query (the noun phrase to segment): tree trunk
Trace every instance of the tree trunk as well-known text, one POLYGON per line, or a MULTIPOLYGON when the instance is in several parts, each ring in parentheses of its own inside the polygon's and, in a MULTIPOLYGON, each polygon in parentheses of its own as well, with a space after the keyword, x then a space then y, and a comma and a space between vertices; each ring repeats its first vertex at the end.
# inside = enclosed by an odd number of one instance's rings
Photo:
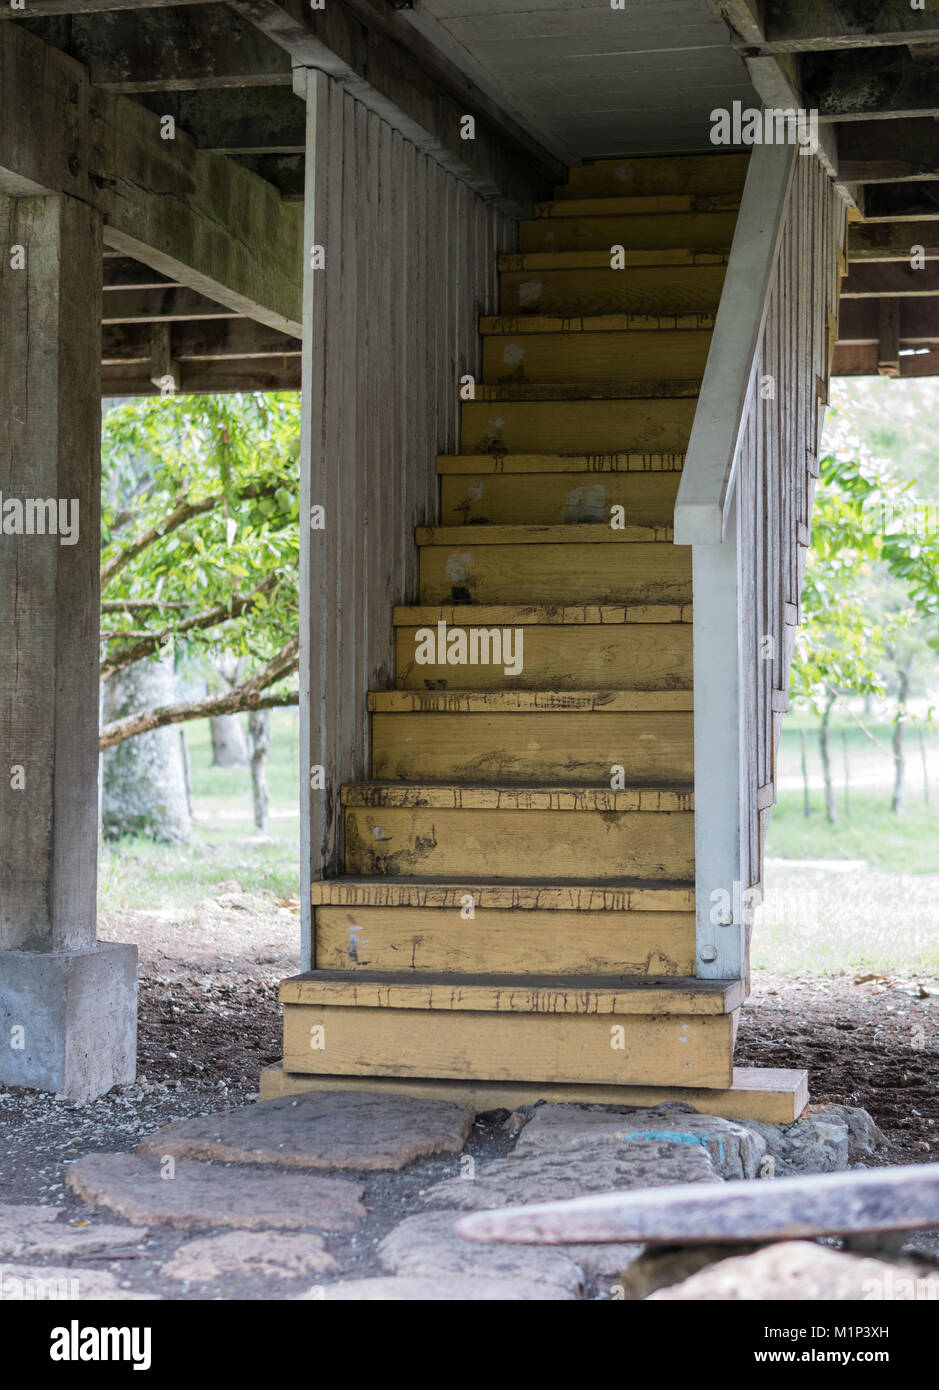
POLYGON ((898 686, 897 707, 892 744, 894 761, 894 783, 891 807, 894 814, 902 815, 904 810, 905 742, 905 729, 907 717, 906 704, 909 693, 912 657, 898 671, 898 686))
POLYGON ((805 729, 800 731, 800 745, 801 767, 803 782, 803 794, 804 816, 807 820, 811 815, 811 807, 809 783, 807 767, 806 744, 805 729))
MULTIPOLYGON (((184 842, 190 839, 191 827, 182 752, 176 731, 167 727, 135 736, 102 755, 102 832, 107 839, 116 839, 123 835, 142 836, 165 842, 184 842)), ((141 661, 115 675, 103 685, 103 718, 105 722, 174 700, 174 666, 172 657, 141 661)))
POLYGON ((247 765, 249 761, 248 749, 242 724, 237 715, 227 714, 213 717, 210 721, 213 750, 212 766, 223 767, 242 767, 247 765))
POLYGON ((249 737, 251 748, 251 768, 254 820, 256 828, 262 832, 266 831, 268 822, 269 796, 265 766, 270 743, 270 710, 255 710, 249 714, 249 737))
POLYGON ((831 713, 837 698, 834 694, 829 694, 822 714, 819 735, 820 750, 824 783, 824 793, 826 818, 830 824, 836 824, 837 816, 831 771, 829 737, 831 713))

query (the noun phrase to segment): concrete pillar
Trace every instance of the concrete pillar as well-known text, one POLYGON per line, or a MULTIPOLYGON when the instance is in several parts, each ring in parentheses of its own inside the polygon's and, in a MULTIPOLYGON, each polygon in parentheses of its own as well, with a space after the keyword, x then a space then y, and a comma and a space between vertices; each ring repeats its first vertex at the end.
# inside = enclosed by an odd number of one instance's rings
POLYGON ((86 1099, 134 1079, 136 1067, 136 948, 96 942, 100 509, 100 398, 101 218, 81 201, 60 195, 40 197, 0 197, 0 610, 0 1084, 36 1087, 86 1099))

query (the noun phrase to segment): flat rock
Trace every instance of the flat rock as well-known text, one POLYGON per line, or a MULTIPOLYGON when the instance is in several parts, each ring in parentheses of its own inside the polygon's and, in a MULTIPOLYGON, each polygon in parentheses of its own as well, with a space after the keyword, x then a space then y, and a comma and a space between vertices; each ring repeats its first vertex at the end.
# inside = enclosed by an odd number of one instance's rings
POLYGON ((237 1231, 191 1241, 179 1247, 163 1269, 164 1274, 175 1279, 198 1282, 210 1281, 227 1274, 254 1275, 289 1278, 326 1271, 336 1267, 336 1262, 326 1249, 322 1237, 314 1233, 288 1234, 269 1232, 237 1231))
POLYGON ((241 1229, 286 1228, 313 1228, 343 1232, 355 1230, 365 1214, 361 1185, 346 1179, 290 1173, 252 1172, 183 1160, 174 1162, 175 1177, 163 1178, 164 1165, 160 1159, 137 1155, 94 1153, 74 1162, 67 1171, 68 1186, 90 1204, 107 1206, 135 1224, 166 1225, 179 1228, 198 1227, 229 1227, 241 1229))
POLYGON ((747 1120, 747 1127, 761 1136, 766 1144, 766 1153, 772 1161, 772 1171, 775 1176, 839 1171, 889 1148, 889 1144, 868 1113, 860 1108, 829 1104, 809 1105, 799 1119, 789 1125, 777 1125, 747 1120))
POLYGON ((696 1273, 675 1286, 661 1288, 649 1295, 650 1300, 674 1301, 743 1300, 843 1301, 924 1300, 939 1298, 939 1273, 926 1274, 914 1267, 846 1254, 811 1242, 792 1241, 766 1247, 752 1254, 730 1258, 696 1273))
POLYGON ((302 1300, 344 1301, 561 1301, 574 1299, 575 1293, 558 1285, 541 1282, 522 1282, 513 1278, 471 1277, 456 1275, 444 1277, 391 1276, 342 1281, 315 1287, 302 1296, 302 1300))
POLYGON ((386 1236, 379 1246, 379 1255, 384 1266, 397 1274, 443 1283, 454 1277, 502 1280, 520 1284, 541 1284, 562 1289, 574 1297, 583 1291, 582 1269, 563 1252, 527 1246, 480 1246, 463 1240, 454 1232, 454 1217, 449 1213, 429 1213, 408 1218, 386 1236))
POLYGON ((165 1126, 138 1144, 138 1154, 230 1162, 276 1164, 284 1167, 312 1169, 398 1170, 416 1159, 438 1153, 459 1153, 475 1119, 473 1108, 460 1104, 367 1092, 337 1091, 283 1097, 253 1104, 239 1110, 189 1119, 165 1126))
POLYGON ((499 1158, 480 1165, 474 1178, 454 1177, 427 1188, 422 1196, 426 1204, 464 1210, 484 1210, 544 1201, 564 1200, 592 1193, 639 1189, 676 1183, 718 1181, 707 1150, 700 1146, 680 1147, 667 1142, 647 1140, 622 1147, 607 1143, 585 1145, 582 1149, 550 1150, 520 1157, 499 1158))
POLYGON ((42 1255, 76 1254, 80 1259, 83 1253, 96 1252, 139 1242, 147 1232, 114 1225, 82 1223, 74 1226, 56 1219, 65 1213, 62 1208, 52 1206, 0 1205, 0 1258, 42 1255))
POLYGON ((707 1151, 717 1177, 729 1179, 751 1178, 757 1175, 766 1144, 760 1134, 742 1124, 672 1105, 629 1111, 561 1104, 540 1106, 519 1136, 514 1152, 518 1157, 551 1151, 578 1149, 603 1143, 618 1144, 627 1152, 634 1145, 651 1141, 672 1146, 677 1153, 698 1148, 707 1151))
POLYGON ((158 1299, 158 1295, 134 1292, 119 1285, 115 1276, 107 1271, 70 1266, 34 1265, 5 1265, 0 1268, 0 1301, 79 1301, 83 1300, 134 1301, 152 1301, 158 1299))

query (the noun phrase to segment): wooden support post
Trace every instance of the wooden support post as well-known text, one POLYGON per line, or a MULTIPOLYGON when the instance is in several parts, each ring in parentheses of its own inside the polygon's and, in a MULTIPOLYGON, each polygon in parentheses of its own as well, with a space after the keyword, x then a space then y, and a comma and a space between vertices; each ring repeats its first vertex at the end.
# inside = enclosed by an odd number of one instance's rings
POLYGON ((135 1076, 136 948, 96 944, 100 511, 100 346, 102 217, 76 198, 60 196, 0 199, 0 485, 0 626, 4 648, 0 671, 0 1034, 0 1084, 39 1086, 82 1099, 135 1076))
POLYGON ((895 378, 900 376, 899 301, 895 298, 883 298, 878 301, 878 375, 895 378))
POLYGON ((151 325, 151 341, 150 380, 159 390, 162 395, 172 395, 181 390, 181 370, 180 363, 172 357, 172 329, 169 323, 151 325))

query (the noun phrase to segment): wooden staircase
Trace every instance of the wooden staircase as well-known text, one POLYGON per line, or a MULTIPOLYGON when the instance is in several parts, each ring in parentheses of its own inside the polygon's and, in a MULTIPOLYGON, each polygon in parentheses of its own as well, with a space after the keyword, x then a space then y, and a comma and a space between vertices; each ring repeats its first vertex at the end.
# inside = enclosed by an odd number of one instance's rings
POLYGON ((284 1064, 265 1073, 261 1094, 359 1083, 507 1105, 537 1098, 638 1101, 700 1097, 703 1108, 786 1120, 805 1102, 796 1074, 733 1073, 734 1034, 747 982, 695 979, 693 744, 690 549, 672 544, 672 514, 746 169, 744 155, 600 161, 580 168, 520 229, 520 251, 500 258, 502 316, 482 318, 483 381, 462 407, 462 454, 440 457, 441 525, 418 528, 420 605, 395 608, 397 689, 370 693, 373 782, 343 787, 344 876, 314 885, 313 970, 283 983, 284 1064))

